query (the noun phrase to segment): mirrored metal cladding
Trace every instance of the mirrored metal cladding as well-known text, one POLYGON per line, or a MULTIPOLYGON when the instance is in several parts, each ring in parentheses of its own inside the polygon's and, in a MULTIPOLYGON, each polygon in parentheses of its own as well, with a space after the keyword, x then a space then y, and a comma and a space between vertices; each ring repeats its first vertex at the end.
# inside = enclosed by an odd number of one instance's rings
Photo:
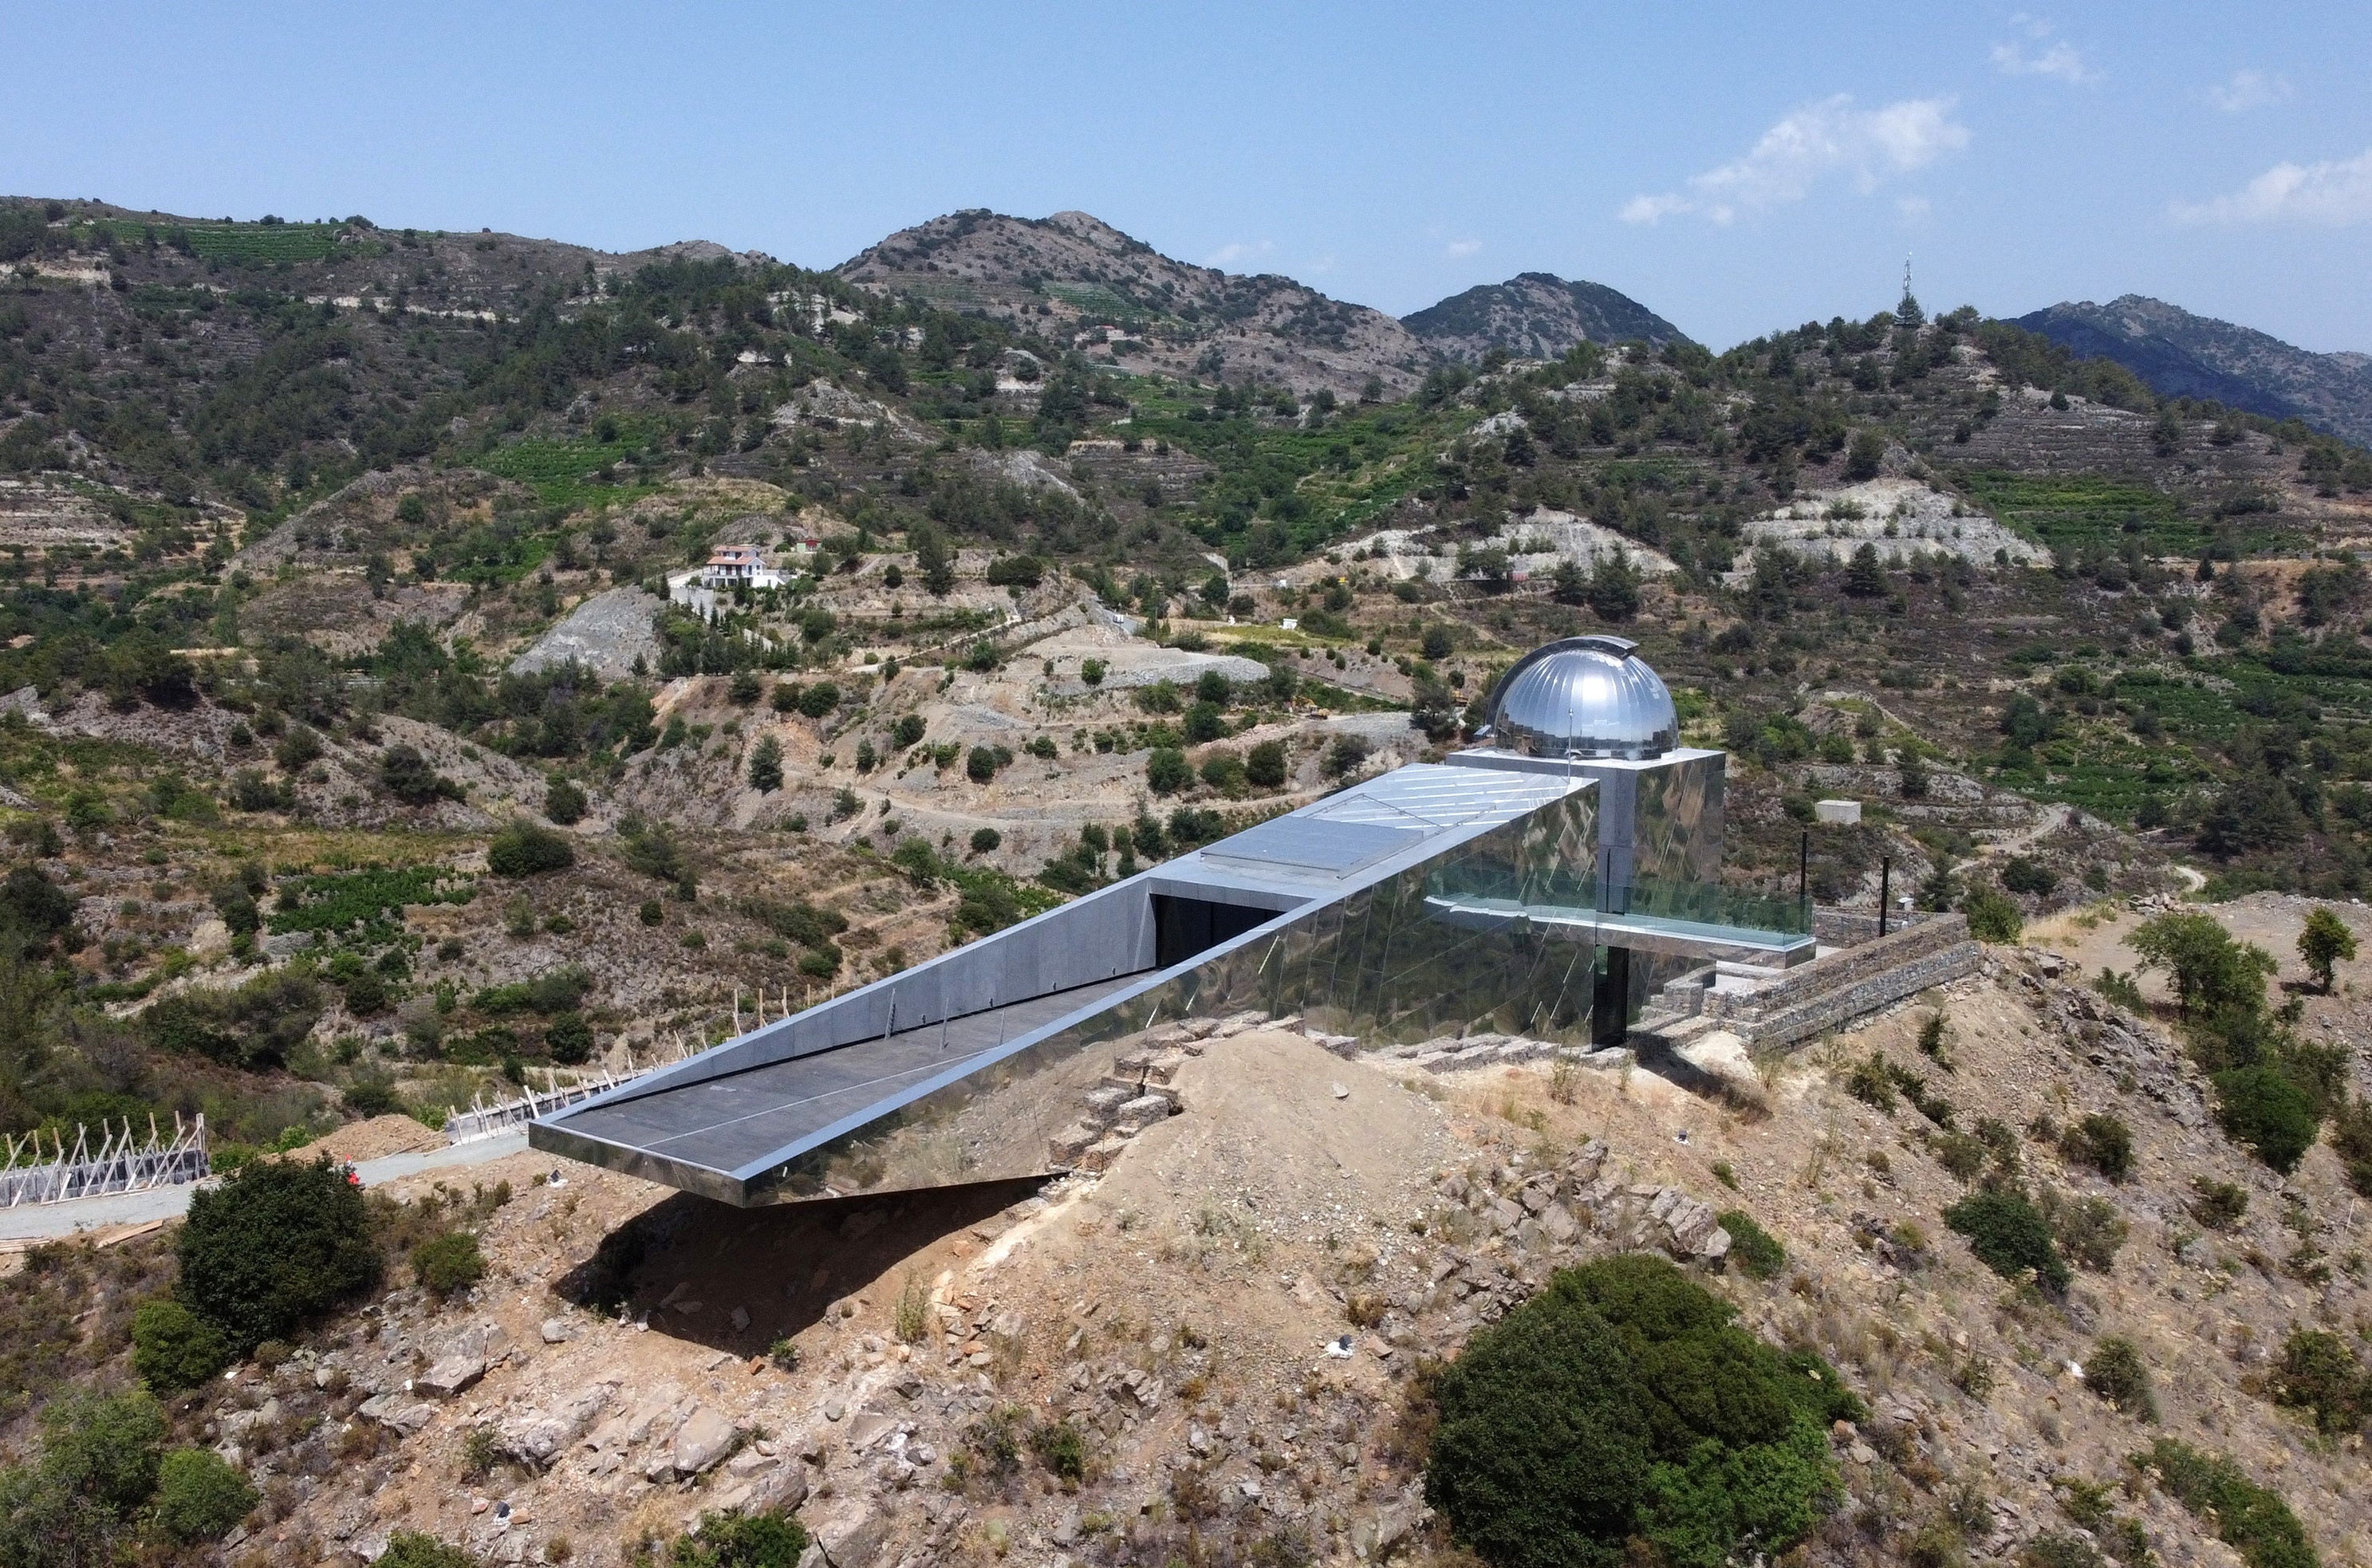
MULTIPOLYGON (((1088 1093, 1119 1081, 1115 1059, 1149 1031, 1234 1014, 1287 1017, 1377 1045, 1484 1028, 1580 1044, 1620 1029, 1653 984, 1714 957, 1789 963, 1812 950, 1806 912, 1793 903, 1741 895, 1719 884, 1724 759, 1718 751, 1568 761, 1490 748, 1394 771, 534 1122, 533 1145, 745 1205, 1041 1174, 1064 1165, 1088 1093)), ((1620 639, 1576 639, 1541 652, 1581 656, 1662 701, 1662 751, 1671 749, 1669 693, 1620 639)))
POLYGON ((1661 678, 1636 654, 1636 645, 1618 636, 1585 635, 1550 644, 1525 656, 1506 673, 1493 695, 1486 738, 1495 748, 1529 756, 1564 759, 1655 760, 1677 745, 1678 723, 1676 706, 1661 678))

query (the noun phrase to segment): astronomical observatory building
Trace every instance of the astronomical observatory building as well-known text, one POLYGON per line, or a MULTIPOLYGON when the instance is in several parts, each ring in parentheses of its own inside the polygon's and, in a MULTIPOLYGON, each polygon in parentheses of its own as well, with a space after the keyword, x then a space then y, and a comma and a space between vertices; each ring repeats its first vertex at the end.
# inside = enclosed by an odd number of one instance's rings
POLYGON ((1061 1167, 1054 1142, 1111 1066, 1114 1044, 1169 1021, 1253 1012, 1374 1044, 1412 1042, 1478 1028, 1575 1044, 1620 1043, 1651 989, 1721 959, 1784 970, 1814 957, 1808 905, 1721 886, 1725 753, 1680 747, 1671 693, 1625 639, 1583 635, 1534 650, 1500 679, 1478 748, 1390 772, 533 1121, 532 1145, 744 1206, 1041 1174, 1061 1167))

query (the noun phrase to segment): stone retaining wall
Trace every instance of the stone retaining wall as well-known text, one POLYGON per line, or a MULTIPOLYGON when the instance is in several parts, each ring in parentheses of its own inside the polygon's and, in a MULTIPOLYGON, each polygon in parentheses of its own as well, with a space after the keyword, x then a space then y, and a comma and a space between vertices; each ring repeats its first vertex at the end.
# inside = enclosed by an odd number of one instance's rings
POLYGON ((1875 918, 1823 911, 1818 917, 1822 940, 1852 945, 1793 970, 1767 972, 1749 966, 1719 965, 1665 988, 1664 1004, 1684 1017, 1699 1017, 1757 1046, 1786 1046, 1888 1006, 1920 991, 1974 971, 1982 950, 1969 936, 1965 916, 1927 913, 1877 938, 1875 918), (1716 990, 1707 980, 1749 980, 1746 989, 1716 990))
POLYGON ((1965 916, 1935 915, 1917 925, 1831 956, 1787 974, 1784 979, 1745 995, 1709 993, 1705 998, 1705 1013, 1761 1048, 1792 1045, 1890 1005, 1928 988, 1974 972, 1982 955, 1980 946, 1969 937, 1965 916))

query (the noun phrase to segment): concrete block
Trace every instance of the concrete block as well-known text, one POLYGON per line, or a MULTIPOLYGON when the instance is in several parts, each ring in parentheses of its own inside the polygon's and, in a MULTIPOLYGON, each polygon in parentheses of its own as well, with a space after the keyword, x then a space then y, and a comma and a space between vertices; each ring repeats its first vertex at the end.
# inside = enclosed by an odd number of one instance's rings
POLYGON ((1862 819, 1862 805, 1858 800, 1823 799, 1815 802, 1816 819, 1820 823, 1834 825, 1858 825, 1862 819))

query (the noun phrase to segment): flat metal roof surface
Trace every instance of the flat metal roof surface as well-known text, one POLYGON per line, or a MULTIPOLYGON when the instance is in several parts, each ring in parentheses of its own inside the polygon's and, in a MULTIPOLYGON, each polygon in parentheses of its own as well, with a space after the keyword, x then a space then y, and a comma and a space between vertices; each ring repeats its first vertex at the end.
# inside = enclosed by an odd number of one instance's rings
POLYGON ((1135 981, 1134 975, 1027 1000, 843 1047, 792 1058, 635 1098, 616 1099, 549 1118, 576 1134, 727 1175, 762 1168, 855 1116, 863 1120, 894 1108, 905 1091, 1118 991, 1135 981))
POLYGON ((1326 871, 1341 876, 1423 842, 1427 834, 1416 829, 1339 820, 1315 816, 1288 815, 1258 825, 1203 850, 1206 857, 1326 871))

